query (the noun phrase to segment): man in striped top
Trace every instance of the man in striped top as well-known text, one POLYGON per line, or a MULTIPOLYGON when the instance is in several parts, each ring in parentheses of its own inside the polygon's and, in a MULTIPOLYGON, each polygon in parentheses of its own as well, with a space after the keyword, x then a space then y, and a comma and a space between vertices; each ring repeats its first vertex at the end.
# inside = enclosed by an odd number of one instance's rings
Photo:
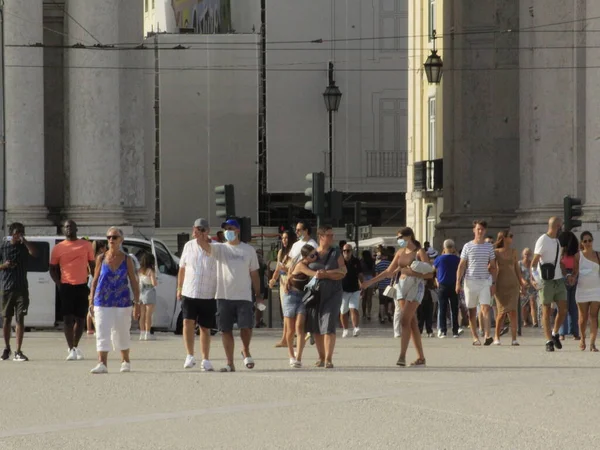
POLYGON ((456 286, 456 292, 460 293, 462 280, 464 276, 464 289, 466 304, 469 311, 469 321, 474 345, 481 345, 477 332, 476 320, 478 303, 483 311, 483 324, 485 340, 484 345, 489 346, 494 341, 490 334, 490 310, 493 297, 495 293, 495 285, 497 272, 495 255, 493 245, 485 242, 485 236, 487 225, 486 221, 476 220, 473 225, 474 240, 466 244, 462 249, 461 260, 457 273, 456 286))

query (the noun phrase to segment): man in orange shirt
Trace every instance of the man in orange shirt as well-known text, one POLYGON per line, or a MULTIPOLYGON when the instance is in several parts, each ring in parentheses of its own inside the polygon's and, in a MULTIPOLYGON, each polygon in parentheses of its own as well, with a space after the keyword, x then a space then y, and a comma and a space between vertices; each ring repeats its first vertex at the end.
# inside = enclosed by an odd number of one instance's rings
POLYGON ((78 345, 84 330, 84 325, 88 310, 88 298, 89 294, 88 281, 88 266, 94 271, 94 253, 91 242, 77 238, 77 225, 73 220, 68 220, 64 223, 63 230, 66 240, 56 245, 52 251, 50 265, 50 275, 59 288, 62 312, 64 320, 64 332, 68 345, 69 352, 66 361, 84 360, 83 353, 78 349, 78 345))

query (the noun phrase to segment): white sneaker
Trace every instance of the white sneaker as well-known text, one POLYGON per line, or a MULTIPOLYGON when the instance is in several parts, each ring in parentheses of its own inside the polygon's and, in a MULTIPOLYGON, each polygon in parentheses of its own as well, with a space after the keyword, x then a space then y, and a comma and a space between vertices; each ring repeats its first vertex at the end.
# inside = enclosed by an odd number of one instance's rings
POLYGON ((464 332, 464 330, 461 326, 458 331, 458 336, 462 335, 464 332))
POLYGON ((348 337, 348 333, 349 335, 348 329, 344 329, 342 334, 342 338, 344 338, 348 337))
POLYGON ((358 327, 354 328, 353 333, 353 337, 358 337, 360 334, 360 329, 361 328, 358 327))
POLYGON ((196 361, 194 356, 192 355, 187 355, 184 365, 184 369, 188 369, 192 368, 196 365, 196 361))
POLYGON ((131 370, 131 364, 128 362, 122 362, 120 370, 121 373, 130 372, 131 370))
POLYGON ((77 353, 75 348, 69 350, 68 355, 66 359, 68 361, 72 361, 77 360, 77 353))
MULTIPOLYGON (((214 370, 214 368, 210 360, 203 359, 201 363, 201 371, 206 372, 213 372, 214 370)), ((195 365, 195 361, 194 359, 194 363, 195 365)))
POLYGON ((442 338, 443 334, 441 329, 438 329, 437 337, 440 338, 442 338))
POLYGON ((398 339, 396 338, 401 338, 401 334, 396 334, 395 332, 394 337, 394 338, 398 339))
POLYGON ((290 358, 289 360, 289 364, 292 368, 293 367, 295 366, 297 362, 296 358, 290 358))
POLYGON ((90 373, 95 374, 103 374, 108 373, 108 370, 106 366, 102 363, 98 363, 90 372, 90 373))
POLYGON ((146 340, 146 332, 144 331, 140 331, 140 333, 139 340, 141 341, 146 340))
POLYGON ((84 360, 84 356, 82 352, 79 348, 74 348, 74 349, 76 353, 76 359, 79 360, 84 360))

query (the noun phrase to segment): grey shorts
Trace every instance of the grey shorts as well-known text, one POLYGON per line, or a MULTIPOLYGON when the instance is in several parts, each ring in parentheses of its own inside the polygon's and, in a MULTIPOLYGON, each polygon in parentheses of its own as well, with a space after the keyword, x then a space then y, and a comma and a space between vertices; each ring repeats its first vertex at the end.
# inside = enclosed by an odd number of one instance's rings
POLYGON ((289 318, 294 318, 299 314, 306 315, 306 308, 302 301, 303 295, 304 297, 304 292, 295 291, 291 291, 284 295, 283 302, 283 316, 289 318))
POLYGON ((156 305, 157 301, 156 290, 153 286, 151 289, 142 289, 140 296, 140 300, 142 304, 147 305, 156 305))
POLYGON ((232 332, 234 323, 237 323, 239 329, 252 329, 254 323, 253 304, 251 301, 243 300, 233 300, 217 299, 217 322, 220 332, 232 332))

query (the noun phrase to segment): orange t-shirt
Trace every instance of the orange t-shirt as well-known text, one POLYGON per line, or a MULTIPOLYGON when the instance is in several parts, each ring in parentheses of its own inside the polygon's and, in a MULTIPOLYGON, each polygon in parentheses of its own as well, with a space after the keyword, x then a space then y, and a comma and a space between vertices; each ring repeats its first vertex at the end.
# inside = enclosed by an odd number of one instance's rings
POLYGON ((87 284, 88 280, 88 263, 95 260, 92 244, 88 240, 79 239, 75 241, 65 240, 55 246, 52 251, 50 264, 60 266, 61 276, 61 283, 75 285, 87 284))

